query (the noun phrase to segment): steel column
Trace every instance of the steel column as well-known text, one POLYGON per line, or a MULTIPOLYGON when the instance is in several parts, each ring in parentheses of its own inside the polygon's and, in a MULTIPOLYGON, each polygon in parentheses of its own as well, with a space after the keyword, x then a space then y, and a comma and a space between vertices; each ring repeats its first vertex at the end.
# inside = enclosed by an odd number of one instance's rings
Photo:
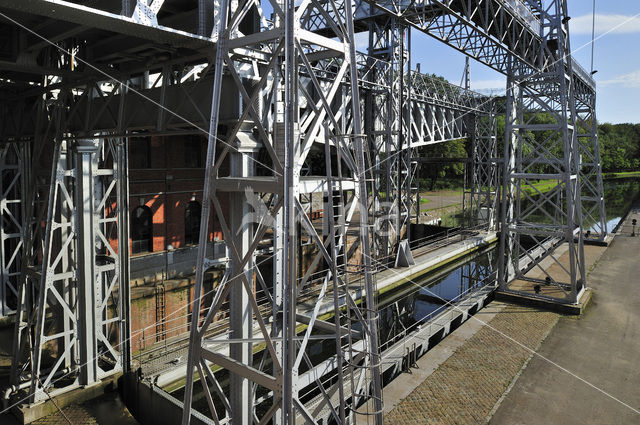
POLYGON ((249 406, 249 415, 263 422, 290 423, 300 421, 315 423, 318 418, 348 416, 351 422, 362 403, 374 400, 376 420, 381 423, 381 398, 374 290, 369 249, 368 202, 358 89, 357 58, 355 54, 351 3, 333 4, 286 1, 276 9, 268 28, 256 34, 244 34, 238 31, 239 22, 253 6, 253 2, 223 3, 217 14, 221 19, 218 36, 204 205, 211 204, 221 225, 231 260, 226 273, 202 319, 199 309, 203 272, 216 262, 206 254, 210 209, 203 209, 187 377, 183 423, 190 422, 194 375, 197 370, 213 421, 244 417, 246 405, 235 401, 234 387, 222 388, 210 368, 211 363, 222 366, 252 386, 256 393, 266 394, 249 406), (309 376, 300 377, 300 370, 315 368, 309 351, 315 342, 314 330, 328 329, 318 317, 318 310, 330 291, 338 291, 338 311, 350 311, 346 321, 361 330, 357 338, 338 321, 330 326, 339 334, 326 336, 338 341, 341 361, 324 373, 343 373, 352 387, 347 400, 336 398, 331 382, 313 378, 321 393, 314 402, 304 402, 301 393, 308 385, 309 376), (348 169, 331 178, 330 169, 322 183, 330 197, 339 185, 350 183, 352 202, 347 208, 343 196, 335 197, 338 216, 325 210, 333 230, 331 235, 319 235, 300 200, 300 175, 308 155, 315 146, 323 148, 338 159, 334 166, 348 169), (255 266, 258 244, 270 227, 275 227, 273 259, 275 280, 272 297, 267 297, 268 309, 263 310, 252 282, 262 279, 255 266), (216 132, 221 118, 219 103, 223 68, 234 85, 241 102, 240 115, 219 145, 216 132), (232 299, 237 286, 245 286, 244 312, 248 313, 249 323, 230 317, 230 335, 206 336, 226 299, 232 299), (322 279, 320 293, 306 291, 310 273, 300 276, 300 259, 297 251, 303 237, 317 250, 315 265, 323 259, 329 270, 322 279), (249 168, 233 171, 233 155, 246 155, 241 146, 249 138, 265 149, 266 157, 260 164, 261 176, 252 176, 249 168), (345 232, 358 208, 360 212, 358 251, 348 253, 345 232), (232 345, 261 344, 259 366, 248 349, 234 355, 232 345), (239 241, 234 224, 241 219, 256 223, 246 228, 248 239, 239 241), (235 49, 254 49, 258 46, 262 54, 251 59, 248 67, 245 58, 234 54, 235 49), (303 291, 314 309, 307 313, 297 299, 303 291), (328 26, 333 32, 331 38, 312 32, 328 26), (220 198, 228 196, 231 200, 229 209, 223 208, 220 198), (214 407, 216 398, 225 406, 224 413, 214 407), (355 292, 366 301, 361 305, 353 298, 355 292), (232 168, 230 175, 222 168, 229 160, 232 168), (266 327, 267 316, 272 316, 271 333, 266 327), (348 270, 347 263, 353 263, 356 270, 348 270), (244 334, 233 333, 242 327, 244 334))
POLYGON ((544 31, 543 47, 546 52, 538 57, 549 60, 540 64, 542 72, 532 75, 512 74, 509 83, 518 84, 521 90, 517 105, 519 115, 515 123, 509 116, 505 143, 516 142, 512 152, 505 151, 505 164, 510 164, 505 170, 503 196, 501 249, 505 255, 499 261, 508 263, 500 265, 500 287, 510 291, 509 282, 515 278, 551 285, 559 290, 552 294, 525 291, 530 295, 563 302, 576 303, 586 284, 585 279, 582 222, 579 176, 579 150, 576 126, 575 91, 570 51, 566 2, 562 0, 553 0, 542 12, 541 20, 544 31), (554 179, 559 184, 548 193, 541 193, 534 184, 541 179, 554 179), (561 273, 553 274, 539 265, 540 259, 551 257, 560 267, 561 273), (568 249, 568 259, 563 264, 555 248, 564 243, 568 249), (538 267, 546 279, 534 279, 525 274, 533 267, 538 267), (509 218, 512 207, 504 202, 515 203, 514 216, 509 218), (527 190, 539 193, 534 199, 527 190), (505 190, 514 197, 504 196, 505 190), (515 155, 515 169, 511 167, 515 155))
POLYGON ((79 383, 86 386, 95 383, 97 379, 97 359, 96 316, 96 292, 96 273, 93 253, 95 249, 94 196, 93 158, 97 151, 97 146, 92 139, 78 141, 76 145, 76 204, 78 208, 76 212, 77 228, 77 269, 78 335, 78 343, 80 367, 80 374, 79 383))
POLYGON ((2 191, 0 201, 0 319, 14 313, 18 300, 18 292, 24 243, 26 205, 23 201, 26 197, 25 175, 28 171, 30 159, 30 144, 22 142, 11 142, 3 145, 0 149, 0 187, 2 191))

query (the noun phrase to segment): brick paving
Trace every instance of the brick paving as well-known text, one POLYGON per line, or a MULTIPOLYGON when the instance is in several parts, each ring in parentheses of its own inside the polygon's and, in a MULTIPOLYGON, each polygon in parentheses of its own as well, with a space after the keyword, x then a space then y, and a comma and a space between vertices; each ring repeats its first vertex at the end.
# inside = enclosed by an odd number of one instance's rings
POLYGON ((40 419, 32 423, 34 425, 69 425, 70 423, 73 425, 97 425, 98 423, 92 414, 82 406, 72 405, 62 409, 66 418, 59 412, 57 412, 46 417, 40 419))
MULTIPOLYGON (((412 424, 484 424, 495 405, 532 353, 487 326, 483 326, 479 331, 468 340, 409 395, 396 406, 389 414, 385 415, 385 424, 395 425, 412 424)), ((528 307, 508 305, 490 321, 489 325, 535 351, 560 318, 558 313, 547 312, 528 307)))

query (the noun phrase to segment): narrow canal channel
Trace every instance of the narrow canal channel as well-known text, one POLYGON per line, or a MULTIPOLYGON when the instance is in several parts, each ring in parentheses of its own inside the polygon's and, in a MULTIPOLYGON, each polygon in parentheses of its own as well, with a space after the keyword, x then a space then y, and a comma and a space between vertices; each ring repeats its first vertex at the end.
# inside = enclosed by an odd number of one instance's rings
MULTIPOLYGON (((604 191, 607 226, 609 232, 613 231, 621 220, 629 211, 635 201, 640 200, 640 179, 634 178, 626 179, 604 180, 604 191)), ((589 225, 593 231, 592 223, 586 223, 585 228, 589 225)))
MULTIPOLYGON (((431 320, 447 307, 442 299, 453 302, 486 283, 485 278, 494 270, 497 257, 497 249, 495 245, 433 272, 423 275, 412 283, 408 283, 386 294, 379 299, 379 327, 382 350, 399 340, 413 328, 431 320)), ((604 181, 607 228, 611 232, 636 200, 640 200, 640 179, 618 179, 604 181)), ((314 342, 314 361, 325 358, 335 353, 335 340, 318 340, 314 342)), ((201 412, 208 412, 208 407, 200 385, 194 385, 194 408, 201 412)), ((102 408, 116 412, 123 409, 114 408, 113 396, 106 396, 91 402, 91 409, 102 408)), ((178 400, 183 400, 184 388, 178 384, 166 389, 178 400)), ((228 381, 228 374, 224 371, 218 371, 216 375, 224 387, 228 381)), ((121 417, 113 416, 113 422, 107 420, 103 423, 124 423, 121 417)), ((585 228, 592 227, 592 223, 585 223, 585 228)), ((218 406, 221 412, 223 406, 218 406)))
MULTIPOLYGON (((497 252, 497 244, 494 245, 435 271, 430 272, 385 294, 378 299, 379 313, 379 326, 381 349, 383 350, 400 340, 418 326, 427 323, 449 307, 449 302, 457 302, 473 291, 490 282, 488 278, 496 268, 497 252)), ((608 231, 611 232, 628 211, 634 201, 640 198, 640 179, 619 179, 604 181, 605 200, 608 231)), ((311 360, 315 363, 335 354, 335 339, 320 339, 311 342, 311 360)), ((208 407, 200 386, 196 385, 194 389, 194 408, 201 412, 208 412, 208 407)), ((183 387, 169 389, 171 395, 181 401, 185 392, 183 387)), ((227 384, 229 375, 222 371, 218 371, 219 379, 224 388, 227 384)), ((592 227, 592 223, 585 223, 585 228, 592 227)), ((256 354, 256 366, 261 359, 256 354)), ((303 365, 301 372, 305 370, 303 365)))

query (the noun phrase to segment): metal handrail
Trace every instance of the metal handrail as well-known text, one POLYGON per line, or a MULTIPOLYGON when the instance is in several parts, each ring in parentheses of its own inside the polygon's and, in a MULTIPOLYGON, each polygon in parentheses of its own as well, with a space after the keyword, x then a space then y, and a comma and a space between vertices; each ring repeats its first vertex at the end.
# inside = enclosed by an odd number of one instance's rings
POLYGON ((516 14, 523 22, 527 23, 530 27, 536 34, 540 34, 542 26, 539 18, 533 14, 533 12, 529 6, 525 4, 522 0, 502 0, 506 6, 516 14))
POLYGON ((571 56, 571 62, 573 73, 577 75, 581 79, 591 88, 595 90, 596 85, 595 81, 590 73, 589 73, 580 65, 576 59, 571 56))

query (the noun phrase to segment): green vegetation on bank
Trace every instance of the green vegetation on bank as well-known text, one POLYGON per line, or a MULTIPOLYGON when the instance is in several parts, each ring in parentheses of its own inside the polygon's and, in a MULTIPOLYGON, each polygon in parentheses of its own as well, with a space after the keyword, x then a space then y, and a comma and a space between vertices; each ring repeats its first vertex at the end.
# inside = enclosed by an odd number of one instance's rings
POLYGON ((640 177, 640 171, 631 171, 627 172, 620 172, 608 173, 604 172, 603 179, 616 179, 631 178, 640 177))
MULTIPOLYGON (((599 126, 599 141, 602 163, 603 173, 638 172, 640 169, 640 124, 615 124, 604 123, 599 126)), ((625 176, 626 177, 635 177, 635 175, 625 176)))
MULTIPOLYGON (((615 124, 606 123, 599 125, 598 133, 602 168, 605 179, 614 178, 640 177, 640 124, 615 124)), ((420 181, 420 188, 431 191, 447 189, 463 188, 464 163, 455 161, 470 156, 470 145, 463 139, 428 146, 420 149, 419 156, 441 160, 451 159, 451 162, 429 163, 420 165, 417 176, 420 181)), ((561 144, 548 142, 554 138, 552 131, 531 133, 522 137, 536 139, 537 146, 546 146, 552 154, 556 152, 561 155, 561 144)), ((497 122, 498 146, 502 145, 504 138, 505 125, 503 116, 499 116, 497 122)), ((547 124, 554 121, 543 113, 532 119, 532 123, 541 124, 547 124)), ((556 185, 551 181, 542 181, 535 186, 542 192, 550 190, 556 185)), ((548 172, 541 164, 530 168, 530 172, 548 172)), ((526 192, 531 193, 535 192, 532 188, 528 188, 526 192)))
POLYGON ((557 180, 541 180, 531 186, 522 187, 522 189, 527 195, 534 196, 540 193, 544 193, 548 192, 557 186, 558 182, 557 180))

